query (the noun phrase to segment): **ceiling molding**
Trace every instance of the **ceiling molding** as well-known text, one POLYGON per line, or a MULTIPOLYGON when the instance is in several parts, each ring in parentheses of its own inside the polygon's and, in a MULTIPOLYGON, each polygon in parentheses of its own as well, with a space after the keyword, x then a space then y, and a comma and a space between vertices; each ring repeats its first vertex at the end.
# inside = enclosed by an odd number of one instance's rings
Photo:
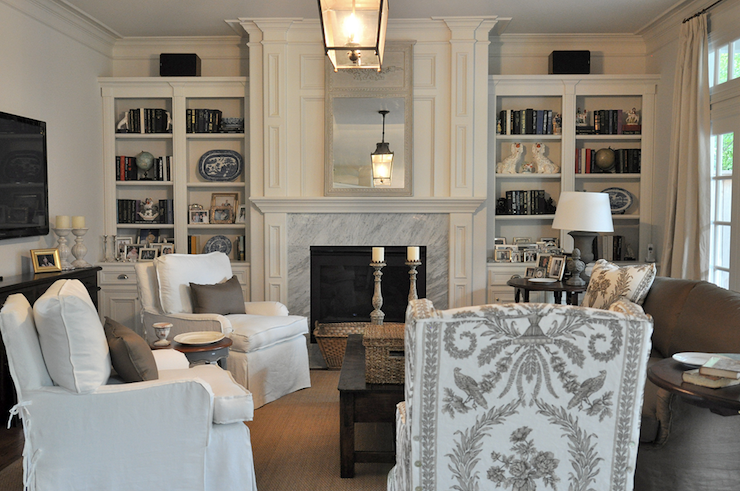
POLYGON ((642 36, 633 34, 506 34, 490 37, 491 45, 489 49, 490 56, 496 55, 529 57, 534 56, 539 57, 544 53, 549 54, 552 50, 565 45, 570 49, 576 46, 588 49, 593 53, 598 51, 601 56, 627 56, 644 55, 646 51, 645 43, 642 36))
POLYGON ((396 197, 311 197, 289 198, 253 197, 249 200, 263 213, 377 213, 475 213, 485 202, 485 198, 418 198, 396 197))

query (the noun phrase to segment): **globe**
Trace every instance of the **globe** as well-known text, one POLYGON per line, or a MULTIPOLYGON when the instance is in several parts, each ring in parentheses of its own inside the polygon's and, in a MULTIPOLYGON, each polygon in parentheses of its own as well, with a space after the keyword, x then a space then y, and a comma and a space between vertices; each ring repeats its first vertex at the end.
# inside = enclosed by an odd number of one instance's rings
POLYGON ((595 153, 594 160, 595 165, 601 170, 604 171, 612 169, 615 164, 615 152, 610 148, 602 148, 595 153))
POLYGON ((141 151, 136 157, 136 164, 138 168, 144 171, 147 171, 152 168, 154 161, 154 156, 150 153, 145 151, 141 151))

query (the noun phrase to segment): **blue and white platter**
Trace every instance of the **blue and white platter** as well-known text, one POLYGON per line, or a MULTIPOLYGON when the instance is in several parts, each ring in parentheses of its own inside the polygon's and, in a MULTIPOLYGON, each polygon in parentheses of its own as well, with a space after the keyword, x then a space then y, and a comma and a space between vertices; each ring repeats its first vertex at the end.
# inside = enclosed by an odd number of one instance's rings
POLYGON ((602 192, 609 194, 610 205, 612 214, 624 214, 633 202, 633 197, 631 193, 624 189, 616 187, 612 187, 603 190, 602 192))
POLYGON ((204 253, 218 252, 222 252, 227 255, 231 252, 232 248, 232 244, 230 240, 225 236, 221 235, 217 235, 210 238, 206 243, 204 249, 204 253))
POLYGON ((231 150, 210 150, 202 155, 199 160, 198 167, 199 174, 205 179, 209 181, 226 182, 235 180, 241 174, 243 166, 243 158, 238 152, 231 150))

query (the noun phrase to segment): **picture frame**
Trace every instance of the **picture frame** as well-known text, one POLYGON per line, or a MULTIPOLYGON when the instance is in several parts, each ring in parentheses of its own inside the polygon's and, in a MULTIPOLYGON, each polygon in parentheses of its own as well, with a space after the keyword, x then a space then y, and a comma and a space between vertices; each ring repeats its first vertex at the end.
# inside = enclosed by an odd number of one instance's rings
POLYGON ((158 252, 158 248, 152 247, 139 247, 138 260, 141 261, 153 261, 157 256, 158 252))
POLYGON ((494 261, 499 262, 511 262, 511 252, 512 252, 510 248, 497 248, 494 252, 494 261))
POLYGON ((532 239, 529 237, 514 237, 512 241, 515 245, 532 243, 532 239))
POLYGON ((234 223, 234 208, 227 206, 215 206, 210 210, 211 216, 210 223, 217 224, 229 224, 234 223))
POLYGON ((140 245, 144 245, 148 247, 149 245, 157 242, 159 235, 159 229, 149 229, 145 228, 140 230, 137 243, 140 245))
POLYGON ((115 257, 117 259, 121 259, 125 258, 126 251, 125 250, 125 246, 128 245, 133 244, 133 237, 129 236, 122 236, 117 238, 116 236, 114 245, 115 257))
POLYGON ((160 254, 161 256, 161 246, 164 245, 160 242, 156 242, 158 243, 153 243, 148 245, 149 248, 153 248, 156 249, 157 253, 157 258, 160 254))
POLYGON ((209 224, 209 210, 197 209, 190 209, 189 212, 189 223, 194 224, 209 224))
POLYGON ((546 273, 549 272, 550 262, 552 255, 545 253, 537 253, 537 268, 543 268, 546 273))
POLYGON ((125 244, 124 247, 124 254, 121 260, 127 262, 134 262, 138 260, 139 255, 139 251, 141 248, 141 244, 125 244))
POLYGON ((232 210, 236 210, 239 206, 239 193, 237 192, 229 193, 222 192, 218 193, 212 193, 211 198, 211 209, 217 207, 230 206, 232 210))
POLYGON ((235 219, 235 223, 246 223, 246 204, 243 204, 238 206, 238 208, 235 219))
POLYGON ((160 248, 160 255, 172 254, 175 253, 175 245, 173 244, 168 243, 166 244, 162 244, 160 248))
POLYGON ((62 271, 60 258, 58 249, 54 248, 50 248, 48 249, 34 249, 30 250, 33 267, 35 274, 40 273, 49 272, 62 271))
POLYGON ((537 278, 543 278, 547 277, 547 270, 544 268, 539 267, 535 267, 534 270, 534 277, 537 278))
POLYGON ((505 245, 506 243, 506 238, 502 237, 497 237, 499 238, 494 238, 494 245, 505 245))
POLYGON ((533 278, 535 277, 536 267, 526 267, 525 272, 525 278, 533 278))
POLYGON ((523 255, 522 252, 517 249, 512 249, 511 252, 511 262, 522 262, 523 255))
POLYGON ((523 262, 536 262, 537 260, 537 251, 535 250, 525 250, 523 253, 523 262))
POLYGON ((546 243, 545 247, 558 247, 559 245, 559 239, 554 237, 541 237, 538 242, 542 242, 546 243))
POLYGON ((552 255, 549 262, 548 277, 556 279, 561 282, 565 269, 566 261, 566 257, 563 255, 552 255))

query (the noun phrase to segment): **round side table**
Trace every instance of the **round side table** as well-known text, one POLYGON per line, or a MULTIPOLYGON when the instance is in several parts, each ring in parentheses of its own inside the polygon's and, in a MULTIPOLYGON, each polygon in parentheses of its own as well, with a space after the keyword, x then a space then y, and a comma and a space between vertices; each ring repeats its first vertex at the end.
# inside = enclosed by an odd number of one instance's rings
POLYGON ((579 293, 586 292, 587 285, 576 286, 568 285, 560 281, 545 283, 530 282, 528 278, 513 278, 507 281, 507 285, 515 288, 515 302, 519 302, 522 290, 524 292, 523 299, 524 302, 529 302, 529 291, 546 291, 553 292, 557 303, 562 304, 562 293, 565 292, 566 296, 566 303, 569 305, 578 305, 578 297, 579 293))
POLYGON ((199 363, 218 364, 221 368, 226 369, 226 359, 229 353, 229 347, 234 343, 230 338, 226 337, 215 343, 199 345, 182 344, 174 341, 168 346, 161 347, 151 345, 152 349, 166 349, 171 348, 184 353, 191 365, 199 363))

